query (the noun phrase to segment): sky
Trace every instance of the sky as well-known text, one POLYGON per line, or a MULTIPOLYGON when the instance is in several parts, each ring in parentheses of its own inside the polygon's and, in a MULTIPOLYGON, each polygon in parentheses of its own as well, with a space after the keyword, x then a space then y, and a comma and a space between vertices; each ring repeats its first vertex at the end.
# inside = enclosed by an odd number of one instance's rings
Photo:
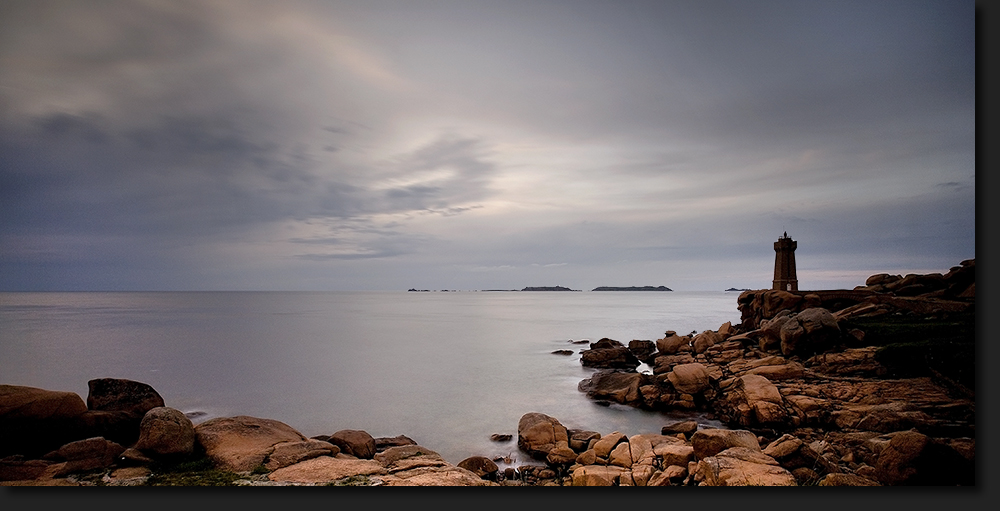
POLYGON ((477 290, 551 286, 588 290, 598 286, 666 286, 678 292, 772 287, 776 240, 786 232, 795 241, 799 289, 852 289, 873 274, 943 273, 976 254, 975 3, 970 1, 803 0, 613 0, 102 1, 4 0, 0 5, 0 291, 153 290, 477 290))

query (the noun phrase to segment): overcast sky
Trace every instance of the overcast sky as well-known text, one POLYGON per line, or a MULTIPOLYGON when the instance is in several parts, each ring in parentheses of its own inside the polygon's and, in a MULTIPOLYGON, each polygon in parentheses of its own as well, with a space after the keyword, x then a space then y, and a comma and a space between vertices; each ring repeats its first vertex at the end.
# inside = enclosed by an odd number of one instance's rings
POLYGON ((458 1, 80 1, 4 0, 0 5, 0 290, 308 290, 507 289, 557 285, 586 290, 599 286, 664 285, 678 291, 771 287, 775 242, 785 232, 796 241, 799 289, 854 288, 874 273, 941 273, 975 255, 975 5, 972 1, 868 0, 458 1))

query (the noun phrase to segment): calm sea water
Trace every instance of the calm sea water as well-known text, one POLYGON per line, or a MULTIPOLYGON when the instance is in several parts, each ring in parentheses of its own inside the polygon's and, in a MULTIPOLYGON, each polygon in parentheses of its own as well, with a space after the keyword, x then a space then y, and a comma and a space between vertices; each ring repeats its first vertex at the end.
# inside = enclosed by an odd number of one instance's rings
POLYGON ((719 428, 721 424, 697 414, 664 414, 595 404, 576 389, 594 370, 581 366, 579 351, 587 347, 569 341, 609 337, 627 344, 632 339, 655 340, 671 329, 681 334, 718 328, 727 321, 740 322, 736 292, 226 292, 0 293, 0 383, 76 392, 86 399, 88 380, 105 377, 124 378, 151 384, 171 407, 187 412, 201 412, 195 423, 215 417, 246 415, 281 420, 308 436, 361 428, 376 437, 406 435, 455 464, 471 455, 497 456, 517 453, 516 442, 496 443, 488 438, 495 433, 516 434, 517 422, 525 412, 541 412, 558 418, 566 427, 627 434, 658 433, 663 424, 689 418, 719 428), (573 349, 573 356, 552 354, 559 349, 573 349))

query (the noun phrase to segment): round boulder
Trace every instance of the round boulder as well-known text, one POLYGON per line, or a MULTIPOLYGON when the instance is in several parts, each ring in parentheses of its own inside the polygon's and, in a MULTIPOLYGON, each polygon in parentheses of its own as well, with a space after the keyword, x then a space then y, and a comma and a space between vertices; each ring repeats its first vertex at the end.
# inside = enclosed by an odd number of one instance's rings
POLYGON ((497 464, 488 458, 481 456, 473 456, 463 460, 458 463, 458 467, 463 468, 472 472, 481 478, 489 480, 495 480, 497 476, 499 468, 497 464))
POLYGON ((195 429, 191 420, 180 411, 169 407, 156 407, 146 413, 140 423, 139 430, 139 438, 136 444, 135 448, 150 456, 157 457, 181 457, 189 455, 193 452, 196 438, 195 429))
POLYGON ((354 456, 360 459, 373 459, 377 451, 375 439, 366 431, 360 430, 345 429, 336 432, 330 436, 328 442, 339 447, 343 453, 354 456))

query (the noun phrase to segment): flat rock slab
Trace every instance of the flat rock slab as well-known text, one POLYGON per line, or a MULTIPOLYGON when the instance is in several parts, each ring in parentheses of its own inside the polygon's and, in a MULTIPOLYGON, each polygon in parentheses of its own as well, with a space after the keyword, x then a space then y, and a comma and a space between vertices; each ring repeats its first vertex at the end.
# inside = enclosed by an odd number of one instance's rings
POLYGON ((382 464, 373 460, 321 456, 273 471, 268 475, 268 479, 272 481, 304 483, 317 483, 330 482, 354 476, 383 475, 389 473, 382 464))

